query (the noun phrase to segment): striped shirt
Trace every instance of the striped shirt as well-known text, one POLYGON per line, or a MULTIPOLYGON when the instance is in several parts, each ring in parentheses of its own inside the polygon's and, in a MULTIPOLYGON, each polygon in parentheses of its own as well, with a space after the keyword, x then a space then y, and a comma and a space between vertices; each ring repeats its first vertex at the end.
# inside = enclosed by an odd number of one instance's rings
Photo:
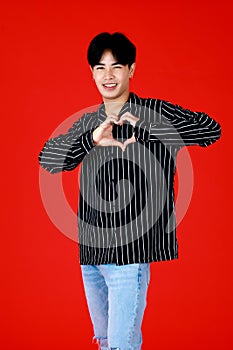
POLYGON ((176 234, 176 223, 174 207, 174 178, 177 152, 184 146, 193 145, 207 146, 215 142, 220 137, 221 129, 218 123, 203 112, 194 112, 161 100, 148 98, 141 98, 131 92, 129 98, 121 110, 119 116, 128 111, 139 118, 134 128, 126 123, 121 126, 113 125, 113 137, 123 142, 134 134, 137 142, 129 144, 124 152, 117 146, 95 146, 92 137, 93 130, 99 126, 106 118, 104 104, 100 105, 96 112, 86 113, 70 128, 66 134, 51 139, 46 142, 39 156, 40 165, 51 173, 55 174, 62 171, 70 171, 82 163, 80 178, 80 193, 78 217, 78 238, 80 263, 96 265, 113 263, 120 265, 142 262, 148 262, 170 260, 178 258, 178 248, 176 234))

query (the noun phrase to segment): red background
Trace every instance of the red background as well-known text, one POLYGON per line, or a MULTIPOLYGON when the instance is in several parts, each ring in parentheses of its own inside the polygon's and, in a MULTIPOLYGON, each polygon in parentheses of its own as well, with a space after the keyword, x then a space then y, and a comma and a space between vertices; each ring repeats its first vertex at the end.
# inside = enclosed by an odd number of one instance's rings
MULTIPOLYGON (((165 99, 191 109, 204 111, 218 120, 224 129, 222 139, 208 148, 193 147, 189 148, 193 163, 195 178, 193 197, 188 211, 178 230, 180 257, 178 261, 153 264, 146 314, 143 326, 144 336, 143 349, 175 350, 194 349, 228 350, 233 348, 232 335, 232 217, 231 212, 232 190, 231 124, 232 84, 232 10, 230 1, 182 1, 101 1, 29 1, 1 1, 1 64, 3 87, 1 93, 2 208, 1 253, 0 257, 1 275, 0 299, 1 305, 0 346, 6 350, 52 350, 95 349, 91 343, 92 331, 82 287, 80 269, 77 258, 77 244, 65 236, 53 225, 44 209, 40 196, 38 176, 39 170, 37 156, 45 141, 57 126, 65 119, 80 109, 99 103, 100 99, 92 80, 86 60, 86 49, 92 37, 102 31, 121 31, 129 36, 138 47, 137 69, 133 82, 132 90, 142 96, 165 99)), ((75 208, 77 195, 76 182, 77 171, 64 176, 68 199, 75 208)))

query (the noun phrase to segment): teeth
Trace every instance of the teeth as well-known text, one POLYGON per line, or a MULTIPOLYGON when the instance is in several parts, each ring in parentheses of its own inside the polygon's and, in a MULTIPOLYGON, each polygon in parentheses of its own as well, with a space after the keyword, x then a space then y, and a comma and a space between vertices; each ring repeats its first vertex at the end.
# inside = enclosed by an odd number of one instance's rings
POLYGON ((108 84, 104 84, 104 86, 109 87, 113 87, 117 85, 114 83, 110 83, 108 84))

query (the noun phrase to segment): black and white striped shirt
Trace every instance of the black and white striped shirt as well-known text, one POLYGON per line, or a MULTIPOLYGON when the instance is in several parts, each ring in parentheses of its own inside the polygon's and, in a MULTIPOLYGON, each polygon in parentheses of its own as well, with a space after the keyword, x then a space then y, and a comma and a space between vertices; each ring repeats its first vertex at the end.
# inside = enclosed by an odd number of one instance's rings
POLYGON ((219 124, 203 112, 192 112, 179 106, 160 100, 148 98, 140 98, 131 92, 129 98, 121 110, 120 115, 128 111, 139 118, 134 129, 130 124, 113 127, 113 137, 123 142, 134 134, 137 142, 128 145, 123 153, 120 147, 111 146, 103 147, 94 145, 92 137, 93 130, 99 126, 106 118, 104 104, 95 112, 85 114, 72 126, 66 134, 48 140, 39 156, 40 164, 48 171, 54 174, 63 171, 70 171, 82 162, 80 181, 80 194, 78 220, 80 264, 106 264, 115 263, 119 265, 132 263, 170 260, 178 258, 178 252, 174 206, 174 179, 177 153, 181 147, 188 145, 199 145, 205 147, 215 142, 220 136, 221 130, 219 124))

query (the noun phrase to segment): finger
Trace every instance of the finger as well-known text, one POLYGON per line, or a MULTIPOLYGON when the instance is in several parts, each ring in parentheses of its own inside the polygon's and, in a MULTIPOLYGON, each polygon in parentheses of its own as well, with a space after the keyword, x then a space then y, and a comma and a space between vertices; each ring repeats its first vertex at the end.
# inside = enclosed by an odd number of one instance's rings
POLYGON ((135 133, 132 133, 134 134, 131 136, 132 137, 128 139, 132 141, 132 142, 136 142, 135 133))
POLYGON ((113 139, 113 142, 111 144, 114 146, 120 147, 122 150, 123 152, 125 149, 125 145, 122 143, 113 139))
POLYGON ((118 120, 114 118, 110 117, 112 118, 110 118, 107 120, 108 124, 118 124, 118 120))
POLYGON ((115 123, 117 123, 114 119, 110 118, 108 118, 101 124, 103 128, 106 128, 114 124, 115 123))
POLYGON ((118 121, 119 118, 118 115, 117 115, 113 113, 112 113, 108 115, 107 119, 113 120, 114 121, 118 121))
POLYGON ((121 126, 124 124, 124 120, 120 120, 114 123, 118 125, 121 126))
POLYGON ((131 123, 132 119, 128 114, 126 114, 122 116, 118 122, 118 125, 123 125, 126 121, 130 123, 131 123))
POLYGON ((129 120, 125 117, 123 119, 122 117, 115 123, 118 125, 122 125, 126 122, 125 121, 129 120))
POLYGON ((136 141, 134 134, 131 138, 127 139, 124 143, 125 147, 130 144, 133 143, 137 142, 136 141))
POLYGON ((123 118, 128 117, 132 117, 133 116, 130 112, 126 112, 120 117, 123 118))
POLYGON ((121 116, 120 121, 127 121, 133 126, 135 126, 135 123, 140 119, 129 112, 127 112, 121 116))
POLYGON ((123 121, 128 120, 128 115, 124 114, 125 115, 121 116, 119 121, 123 121))

